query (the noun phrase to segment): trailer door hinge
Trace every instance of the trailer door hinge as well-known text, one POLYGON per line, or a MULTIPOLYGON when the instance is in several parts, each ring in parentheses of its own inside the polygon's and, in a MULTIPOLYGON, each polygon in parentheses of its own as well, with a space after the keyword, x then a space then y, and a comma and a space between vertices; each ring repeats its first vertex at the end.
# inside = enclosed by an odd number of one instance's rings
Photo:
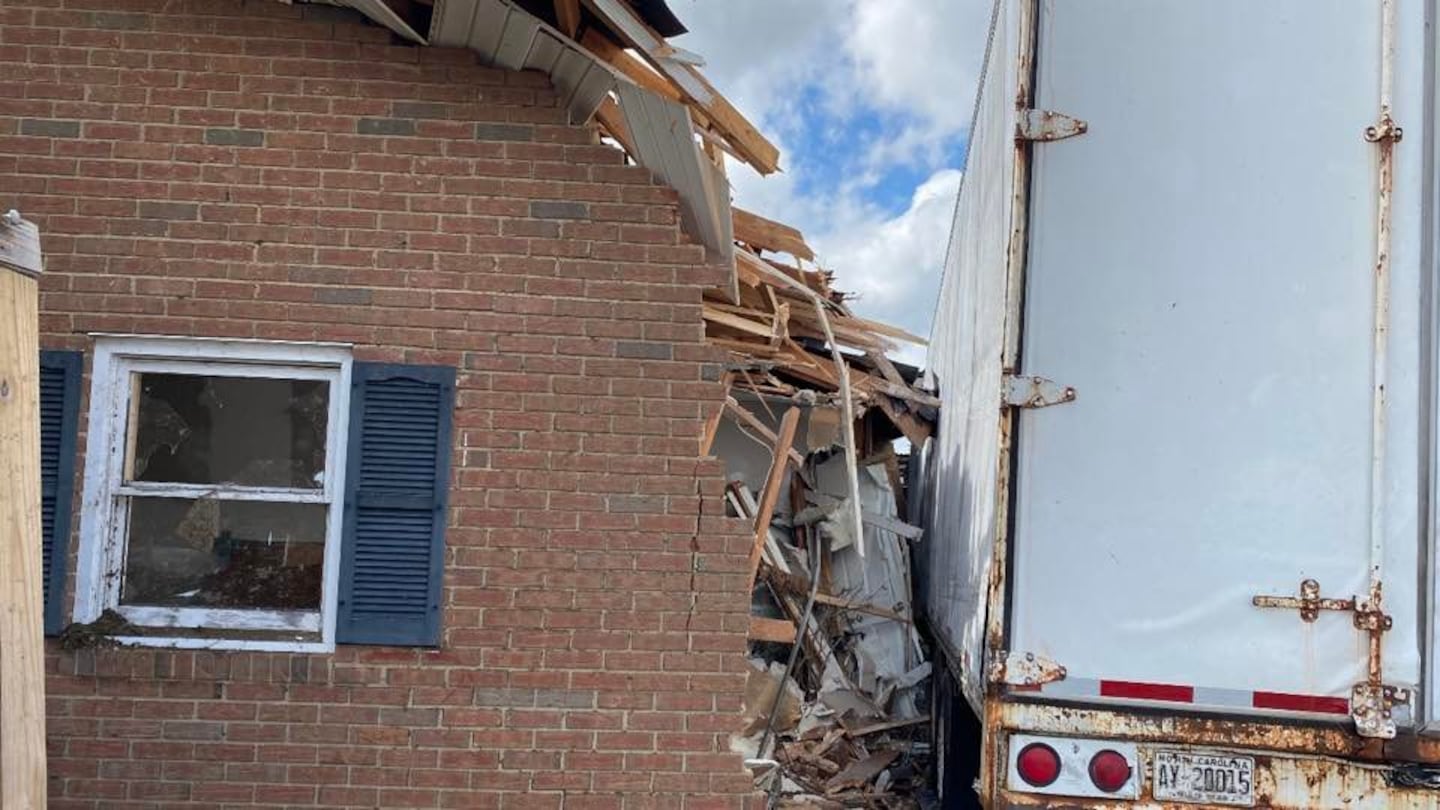
POLYGON ((1055 111, 1035 109, 1022 110, 1017 123, 1017 139, 1025 141, 1053 141, 1065 139, 1083 134, 1088 130, 1088 122, 1055 111))
POLYGON ((1297 610, 1302 621, 1310 623, 1316 622, 1322 611, 1351 612, 1353 626, 1367 636, 1367 679, 1351 688, 1350 711, 1358 735, 1365 738, 1394 739, 1398 731, 1394 716, 1395 707, 1408 704, 1411 699, 1411 689, 1384 684, 1382 680, 1383 672, 1382 662, 1383 634, 1393 628, 1393 618, 1384 612, 1382 605, 1382 587, 1378 581, 1373 584, 1369 599, 1364 601, 1356 597, 1345 599, 1326 598, 1321 595, 1321 586, 1316 580, 1306 579, 1301 582, 1299 596, 1256 595, 1251 601, 1256 607, 1297 610))
POLYGON ((1357 684, 1352 688, 1351 701, 1351 714, 1358 736, 1381 739, 1395 739, 1399 729, 1393 715, 1395 706, 1409 704, 1411 695, 1408 688, 1364 682, 1357 684))
POLYGON ((1007 405, 1023 408, 1041 408, 1075 401, 1077 394, 1073 387, 1058 384, 1049 379, 1037 376, 1005 375, 1003 381, 1004 401, 1007 405))
POLYGON ((1067 673, 1066 668, 1047 658, 1029 652, 999 651, 992 659, 989 672, 991 682, 1017 686, 1033 687, 1065 679, 1067 673))

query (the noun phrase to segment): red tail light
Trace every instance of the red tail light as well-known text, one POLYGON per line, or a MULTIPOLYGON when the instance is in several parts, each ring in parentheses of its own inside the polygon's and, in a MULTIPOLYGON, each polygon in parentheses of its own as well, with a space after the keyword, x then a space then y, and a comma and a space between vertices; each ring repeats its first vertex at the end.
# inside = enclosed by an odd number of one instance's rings
POLYGON ((1114 793, 1129 783, 1132 773, 1131 765, 1123 755, 1115 751, 1106 749, 1099 752, 1092 757, 1089 767, 1089 775, 1096 788, 1107 793, 1114 793))
POLYGON ((1045 787, 1055 782, 1060 775, 1061 763, 1058 753, 1048 745, 1041 743, 1032 743, 1021 750, 1017 758, 1016 768, 1019 775, 1027 784, 1038 788, 1045 787))

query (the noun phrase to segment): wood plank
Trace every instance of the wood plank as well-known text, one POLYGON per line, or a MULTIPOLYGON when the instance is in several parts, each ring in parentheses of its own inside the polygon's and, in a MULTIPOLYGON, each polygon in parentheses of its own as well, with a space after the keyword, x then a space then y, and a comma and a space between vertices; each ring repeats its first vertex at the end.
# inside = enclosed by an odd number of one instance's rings
POLYGON ((878 396, 873 399, 874 402, 897 428, 904 434, 914 447, 918 449, 922 447, 931 434, 931 428, 929 424, 902 410, 895 405, 893 401, 884 396, 878 396))
POLYGON ((871 353, 867 356, 876 367, 884 378, 897 386, 904 387, 909 387, 909 385, 886 355, 882 353, 871 353))
MULTIPOLYGON (((896 504, 897 514, 903 516, 908 516, 908 504, 897 457, 892 451, 883 461, 887 475, 896 504)), ((919 452, 919 448, 915 448, 915 452, 919 452)))
POLYGON ((754 540, 749 558, 747 592, 753 587, 770 526, 788 464, 788 456, 792 448, 801 413, 800 408, 791 406, 781 419, 775 445, 772 463, 765 483, 760 494, 759 503, 754 523, 754 540))
POLYGON ((748 638, 752 640, 788 644, 794 644, 797 634, 795 625, 790 620, 751 616, 750 620, 748 638))
POLYGON ((681 60, 667 56, 665 40, 650 28, 630 6, 618 0, 583 0, 586 6, 643 56, 680 91, 693 107, 697 107, 709 120, 712 128, 724 134, 730 145, 740 157, 763 175, 775 172, 779 167, 779 151, 722 95, 691 65, 681 60))
POLYGON ((741 354, 762 357, 769 357, 775 355, 779 350, 765 344, 757 343, 736 339, 713 336, 707 336, 707 343, 741 354))
POLYGON ((872 753, 868 757, 853 761, 838 774, 830 778, 826 783, 827 794, 834 794, 844 789, 862 787, 872 781, 896 759, 900 756, 899 750, 883 750, 872 753))
POLYGON ((578 32, 581 17, 579 0, 554 0, 554 7, 559 29, 573 40, 578 32))
POLYGON ((848 319, 854 327, 899 340, 921 346, 928 346, 928 340, 891 325, 851 315, 848 319))
MULTIPOLYGON (((816 593, 816 603, 841 610, 868 614, 911 625, 911 619, 896 611, 861 601, 847 599, 822 589, 816 593)), ((809 583, 802 577, 777 571, 772 567, 767 567, 764 572, 765 579, 774 587, 790 594, 802 597, 809 596, 809 583)))
MULTIPOLYGON (((38 284, 34 276, 0 265, 0 806, 7 810, 26 810, 47 806, 43 615, 41 545, 38 308, 38 284)), ((26 268, 33 260, 20 259, 26 268)), ((38 254, 33 263, 38 270, 38 254)))
POLYGON ((672 101, 683 102, 680 91, 664 77, 649 67, 641 60, 633 56, 622 47, 597 30, 586 30, 579 43, 594 55, 615 68, 639 86, 672 101))
POLYGON ((607 95, 596 109, 595 116, 597 120, 610 136, 619 143, 632 160, 638 162, 638 153, 623 113, 614 99, 607 95))
POLYGON ((722 311, 712 304, 704 304, 702 314, 704 320, 723 326, 758 336, 768 341, 773 333, 773 326, 769 323, 764 323, 750 320, 731 313, 722 311))
POLYGON ((734 233, 736 239, 757 248, 779 252, 789 253, 799 259, 814 261, 814 255, 800 231, 792 227, 760 216, 740 208, 732 208, 734 233))
POLYGON ((9 213, 0 212, 0 269, 7 268, 31 276, 38 275, 42 270, 41 244, 37 226, 16 214, 12 217, 9 213))

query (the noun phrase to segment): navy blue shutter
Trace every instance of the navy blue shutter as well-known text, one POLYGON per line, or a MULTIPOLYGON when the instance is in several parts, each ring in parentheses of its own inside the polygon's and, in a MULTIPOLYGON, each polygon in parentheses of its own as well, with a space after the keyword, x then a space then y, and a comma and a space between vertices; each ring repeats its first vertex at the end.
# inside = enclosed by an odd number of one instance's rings
POLYGON ((438 646, 441 626, 441 592, 456 370, 446 367, 355 363, 353 367, 337 629, 337 641, 342 643, 420 646, 438 646))
POLYGON ((63 602, 70 535, 78 426, 79 392, 83 361, 80 352, 42 351, 40 357, 41 486, 44 630, 47 635, 59 634, 63 623, 63 602))

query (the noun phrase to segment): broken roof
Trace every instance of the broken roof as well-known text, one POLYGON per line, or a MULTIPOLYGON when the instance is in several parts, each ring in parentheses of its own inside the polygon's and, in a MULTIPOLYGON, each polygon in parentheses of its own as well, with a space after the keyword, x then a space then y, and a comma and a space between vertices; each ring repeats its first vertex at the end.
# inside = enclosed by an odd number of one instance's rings
POLYGON ((593 121, 628 154, 678 193, 684 228, 719 261, 734 266, 729 288, 708 293, 704 310, 709 340, 731 354, 732 383, 762 395, 793 396, 802 391, 836 394, 863 407, 875 404, 913 443, 923 441, 939 401, 913 387, 914 373, 904 374, 885 356, 901 343, 925 344, 920 337, 857 316, 846 306, 846 296, 831 288, 831 274, 813 266, 815 254, 797 229, 732 207, 725 167, 726 155, 766 175, 779 169, 779 150, 702 75, 703 58, 665 42, 685 29, 663 0, 311 0, 352 8, 416 44, 470 48, 486 63, 511 70, 534 69, 550 75, 573 124, 593 121))

